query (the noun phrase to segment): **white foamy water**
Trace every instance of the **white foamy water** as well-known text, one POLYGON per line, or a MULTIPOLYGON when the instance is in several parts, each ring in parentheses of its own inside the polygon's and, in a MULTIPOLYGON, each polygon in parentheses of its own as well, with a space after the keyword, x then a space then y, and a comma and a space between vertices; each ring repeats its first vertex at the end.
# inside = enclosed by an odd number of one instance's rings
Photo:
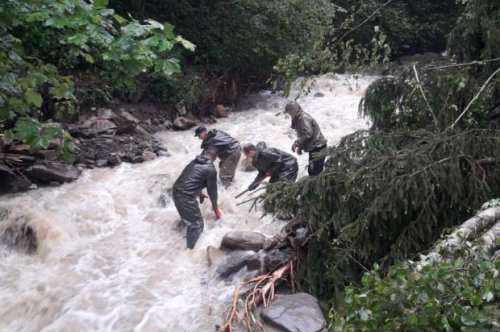
MULTIPOLYGON (((226 190, 219 185, 219 204, 224 217, 216 222, 208 199, 201 207, 206 227, 194 250, 186 249, 184 233, 175 228, 180 219, 172 202, 168 198, 166 208, 159 204, 159 196, 171 186, 183 169, 200 151, 200 143, 191 130, 184 132, 162 132, 156 136, 165 143, 172 155, 141 164, 123 164, 115 168, 85 171, 77 181, 57 188, 41 189, 18 195, 0 197, 0 210, 8 209, 8 217, 0 223, 0 233, 14 223, 28 223, 38 235, 38 251, 31 256, 0 244, 0 331, 215 331, 215 325, 223 322, 236 283, 212 279, 206 256, 207 246, 218 247, 224 234, 231 230, 253 230, 271 236, 279 231, 284 223, 272 220, 271 216, 262 217, 262 211, 249 211, 250 203, 239 205, 233 197, 249 185, 257 173, 245 173, 238 169, 234 184, 226 190)), ((366 128, 366 120, 357 118, 357 106, 364 90, 374 78, 368 77, 355 78, 339 75, 323 75, 310 85, 311 93, 298 99, 304 110, 316 118, 330 145, 338 143, 341 137, 358 129, 366 128), (313 97, 319 91, 323 96, 313 97)), ((282 112, 287 100, 277 95, 265 92, 251 98, 259 100, 253 108, 240 112, 231 113, 229 117, 206 127, 224 130, 242 143, 264 141, 270 146, 289 151, 296 135, 290 127, 291 120, 282 112)), ((299 178, 306 175, 307 153, 299 157, 299 178)), ((299 93, 296 87, 292 95, 299 93)))

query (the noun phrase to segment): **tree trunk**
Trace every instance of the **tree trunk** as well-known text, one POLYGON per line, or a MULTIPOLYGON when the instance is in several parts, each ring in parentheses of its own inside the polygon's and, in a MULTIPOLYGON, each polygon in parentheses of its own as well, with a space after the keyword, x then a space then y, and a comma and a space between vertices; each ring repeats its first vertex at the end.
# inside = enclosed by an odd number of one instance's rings
MULTIPOLYGON (((494 207, 486 210, 469 219, 460 226, 446 239, 437 244, 433 250, 433 251, 438 253, 442 250, 446 249, 448 251, 452 252, 462 243, 467 240, 469 240, 478 235, 486 229, 500 220, 500 207, 494 207)), ((498 222, 497 224, 494 228, 498 227, 498 222)), ((495 240, 493 239, 493 244, 495 240)))
POLYGON ((484 249, 490 252, 492 252, 500 246, 496 243, 496 239, 500 236, 500 219, 498 220, 497 220, 496 224, 485 233, 483 235, 481 238, 483 240, 484 244, 484 249))

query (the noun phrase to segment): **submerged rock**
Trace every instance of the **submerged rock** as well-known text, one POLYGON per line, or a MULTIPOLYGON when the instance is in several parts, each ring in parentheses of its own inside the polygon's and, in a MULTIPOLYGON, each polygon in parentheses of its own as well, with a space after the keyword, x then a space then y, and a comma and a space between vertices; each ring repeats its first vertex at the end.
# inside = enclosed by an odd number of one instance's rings
POLYGON ((32 227, 26 224, 15 223, 15 224, 9 226, 2 230, 0 234, 0 242, 5 245, 11 248, 18 250, 23 251, 29 254, 36 252, 38 245, 36 234, 32 227))

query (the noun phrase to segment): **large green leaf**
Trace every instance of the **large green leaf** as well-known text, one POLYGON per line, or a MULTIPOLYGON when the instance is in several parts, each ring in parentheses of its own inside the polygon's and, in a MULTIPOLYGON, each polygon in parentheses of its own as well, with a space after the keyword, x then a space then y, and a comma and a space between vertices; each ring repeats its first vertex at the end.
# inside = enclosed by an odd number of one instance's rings
POLYGON ((166 75, 169 76, 175 73, 180 73, 181 69, 180 65, 176 59, 160 59, 155 65, 155 71, 157 72, 161 72, 166 75))
POLYGON ((94 0, 93 2, 95 7, 97 8, 101 8, 106 7, 108 6, 109 0, 94 0))
POLYGON ((38 108, 41 107, 43 100, 42 96, 37 92, 31 89, 29 89, 25 91, 25 98, 28 103, 38 108))

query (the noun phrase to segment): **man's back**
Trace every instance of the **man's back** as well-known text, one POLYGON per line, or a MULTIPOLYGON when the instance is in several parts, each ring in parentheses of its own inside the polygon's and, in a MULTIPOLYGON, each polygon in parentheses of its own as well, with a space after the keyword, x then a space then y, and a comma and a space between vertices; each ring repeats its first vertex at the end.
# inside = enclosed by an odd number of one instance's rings
POLYGON ((228 134, 220 130, 212 129, 207 134, 201 145, 201 148, 205 149, 211 146, 217 148, 217 155, 220 159, 228 155, 237 150, 240 146, 239 142, 232 137, 228 134))
POLYGON ((277 172, 280 168, 295 164, 297 162, 295 157, 281 150, 274 148, 264 148, 258 150, 255 158, 254 158, 252 163, 254 167, 261 171, 265 172, 271 168, 275 168, 277 172))
POLYGON ((202 155, 198 156, 186 166, 174 184, 173 188, 187 195, 198 195, 203 188, 213 186, 217 181, 216 177, 217 173, 212 161, 206 156, 202 155))

